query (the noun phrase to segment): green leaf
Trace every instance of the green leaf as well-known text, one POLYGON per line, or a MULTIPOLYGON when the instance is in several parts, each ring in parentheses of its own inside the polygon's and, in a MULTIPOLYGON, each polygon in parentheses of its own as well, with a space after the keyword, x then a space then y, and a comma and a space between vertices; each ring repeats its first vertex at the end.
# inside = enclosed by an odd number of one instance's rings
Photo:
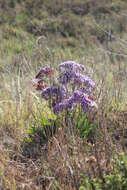
POLYGON ((35 131, 33 126, 30 126, 29 129, 29 134, 32 134, 30 135, 34 134, 34 130, 35 131))
POLYGON ((79 190, 85 190, 85 187, 84 186, 80 186, 79 190))
POLYGON ((50 125, 51 123, 48 119, 43 116, 40 118, 41 125, 42 124, 44 126, 50 125))

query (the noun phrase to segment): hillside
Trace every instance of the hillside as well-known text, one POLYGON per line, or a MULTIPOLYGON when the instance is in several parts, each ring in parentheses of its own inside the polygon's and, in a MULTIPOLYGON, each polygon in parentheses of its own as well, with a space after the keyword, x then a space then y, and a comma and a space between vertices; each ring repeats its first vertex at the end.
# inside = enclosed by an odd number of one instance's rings
MULTIPOLYGON (((0 0, 0 189, 5 190, 110 190, 127 190, 127 124, 127 62, 127 0, 24 0, 0 0), (84 112, 78 106, 70 111, 64 111, 58 115, 54 113, 51 104, 54 99, 47 101, 48 95, 44 96, 35 89, 48 85, 59 85, 60 81, 59 72, 59 64, 72 59, 75 65, 82 68, 86 67, 85 80, 94 86, 94 81, 96 86, 92 94, 86 98, 89 104, 96 103, 95 109, 91 109, 84 112), (45 68, 42 69, 47 76, 53 73, 53 77, 46 79, 36 86, 37 74, 41 66, 45 68), (45 70, 48 66, 53 69, 48 72, 45 70)), ((77 86, 70 86, 77 78, 69 84, 69 96, 76 89, 83 90, 77 86)), ((79 77, 78 73, 75 72, 73 77, 79 77)), ((68 87, 64 84, 64 90, 68 87)))
MULTIPOLYGON (((25 42, 27 37, 32 40, 37 39, 37 37, 43 36, 46 38, 46 42, 50 41, 49 45, 54 47, 54 45, 62 48, 68 47, 73 49, 78 48, 92 47, 95 45, 99 47, 102 45, 109 46, 111 45, 113 51, 116 43, 120 44, 119 38, 123 38, 126 33, 126 7, 127 9, 126 1, 117 0, 111 1, 106 1, 104 0, 100 1, 90 0, 82 1, 84 0, 74 1, 62 1, 57 0, 51 1, 39 1, 25 0, 21 1, 11 0, 6 2, 1 0, 0 5, 0 14, 1 37, 6 45, 8 38, 11 38, 17 42, 16 45, 18 46, 18 40, 22 39, 22 42, 25 42)), ((22 52, 25 47, 21 43, 17 48, 18 53, 22 52)))

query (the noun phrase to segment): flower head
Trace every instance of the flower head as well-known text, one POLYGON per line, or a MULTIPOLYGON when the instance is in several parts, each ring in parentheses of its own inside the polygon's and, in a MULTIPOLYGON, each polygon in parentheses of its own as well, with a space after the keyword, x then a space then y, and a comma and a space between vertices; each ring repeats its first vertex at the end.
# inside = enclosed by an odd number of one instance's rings
POLYGON ((44 76, 44 75, 49 76, 51 76, 53 73, 53 69, 49 67, 45 67, 41 68, 35 77, 36 78, 40 78, 44 76))
POLYGON ((43 99, 48 100, 49 96, 51 93, 51 87, 46 87, 48 88, 43 89, 41 93, 42 98, 45 98, 43 99))
POLYGON ((96 107, 97 109, 97 105, 94 100, 93 100, 86 94, 85 93, 82 97, 81 104, 82 109, 86 111, 88 111, 88 108, 91 108, 96 107))
POLYGON ((69 71, 86 71, 85 66, 77 63, 74 61, 66 61, 62 63, 58 66, 61 68, 63 68, 69 71))
POLYGON ((55 114, 59 114, 57 113, 64 111, 62 110, 70 111, 68 110, 72 109, 73 105, 74 102, 72 98, 71 97, 67 99, 66 99, 62 102, 55 105, 53 109, 54 113, 55 114))
POLYGON ((43 77, 46 76, 51 76, 53 73, 53 69, 49 67, 45 67, 40 69, 36 76, 37 86, 36 90, 37 89, 42 90, 41 95, 45 100, 50 100, 49 102, 52 107, 55 114, 59 114, 58 113, 63 111, 64 110, 69 111, 75 107, 73 106, 80 105, 83 111, 88 111, 88 108, 97 107, 97 106, 92 97, 92 92, 95 86, 94 82, 91 78, 86 75, 85 70, 86 72, 85 66, 75 62, 76 61, 65 61, 59 65, 60 70, 59 77, 59 82, 58 84, 54 86, 46 87, 44 86, 45 84, 43 77), (69 84, 69 85, 66 84, 70 83, 69 84))
POLYGON ((66 103, 64 101, 63 103, 59 103, 54 106, 53 109, 54 114, 58 114, 58 113, 63 111, 65 109, 66 105, 66 103))
POLYGON ((73 61, 64 61, 66 62, 62 62, 59 66, 61 68, 63 68, 69 70, 73 70, 73 65, 76 63, 73 61))
POLYGON ((85 85, 88 87, 89 86, 91 86, 93 89, 95 86, 95 85, 94 81, 87 76, 86 75, 82 75, 78 73, 75 73, 74 80, 74 82, 80 85, 84 84, 85 85))
POLYGON ((74 91, 74 92, 72 96, 75 102, 79 102, 81 99, 83 95, 83 92, 82 92, 78 90, 74 91))
POLYGON ((78 91, 76 91, 68 98, 63 100, 63 102, 61 102, 55 105, 53 109, 54 113, 57 114, 60 112, 64 111, 62 110, 70 111, 75 105, 80 104, 81 104, 81 106, 82 110, 87 111, 88 111, 88 108, 91 107, 97 107, 96 103, 91 99, 88 96, 88 95, 82 92, 77 90, 78 91))
POLYGON ((68 71, 64 71, 64 72, 60 74, 60 82, 61 84, 65 84, 69 83, 72 79, 74 74, 72 73, 74 72, 68 71))
POLYGON ((93 89, 92 87, 84 86, 86 87, 82 87, 81 90, 83 92, 89 95, 92 93, 93 89))
POLYGON ((57 86, 51 86, 53 87, 48 87, 42 90, 41 94, 42 98, 47 99, 45 100, 49 99, 50 96, 51 98, 55 96, 57 102, 63 101, 61 100, 66 96, 65 89, 63 87, 57 86))

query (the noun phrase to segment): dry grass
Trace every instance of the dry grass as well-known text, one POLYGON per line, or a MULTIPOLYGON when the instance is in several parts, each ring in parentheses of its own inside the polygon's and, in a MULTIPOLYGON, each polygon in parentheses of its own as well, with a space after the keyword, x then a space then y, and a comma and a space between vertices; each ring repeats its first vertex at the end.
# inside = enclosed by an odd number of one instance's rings
MULTIPOLYGON (((4 83, 1 82, 2 89, 5 85, 5 89, 1 91, 0 99, 1 110, 0 121, 1 126, 0 133, 0 166, 0 178, 3 189, 13 190, 18 189, 24 190, 28 189, 46 190, 50 189, 53 190, 57 189, 78 190, 81 184, 83 179, 88 177, 94 190, 93 178, 97 177, 102 180, 102 185, 105 183, 104 176, 111 173, 113 169, 113 161, 114 155, 122 151, 126 151, 127 146, 126 141, 126 126, 127 115, 125 103, 125 91, 121 92, 121 88, 123 89, 125 84, 120 79, 120 72, 118 72, 113 76, 112 70, 110 66, 105 66, 104 62, 100 65, 96 65, 88 59, 83 58, 79 58, 80 62, 86 61, 86 63, 97 83, 97 88, 95 94, 96 100, 98 104, 98 110, 88 114, 88 120, 94 123, 98 126, 91 138, 82 139, 75 130, 72 123, 70 126, 66 126, 65 123, 61 123, 54 136, 50 138, 46 143, 40 145, 40 137, 37 135, 35 142, 31 144, 24 142, 24 139, 28 134, 30 126, 41 127, 40 118, 43 115, 50 115, 46 106, 35 91, 31 81, 34 75, 36 69, 31 58, 22 57, 18 64, 22 63, 22 66, 11 68, 7 67, 7 71, 3 66, 4 74, 0 75, 4 83), (109 78, 104 77, 106 73, 109 74, 109 78), (116 85, 116 76, 119 82, 116 85), (115 94, 114 98, 111 97, 115 94)), ((58 56, 50 54, 50 60, 56 60, 58 56)), ((36 49, 32 54, 40 55, 40 49, 36 49)), ((40 62, 41 62, 43 55, 39 57, 40 62)), ((94 62, 99 58, 96 55, 94 62)), ((60 61, 63 57, 59 57, 60 61)), ((48 61, 44 65, 49 63, 48 61)))
MULTIPOLYGON (((66 127, 58 129, 55 136, 49 140, 48 144, 38 147, 39 155, 36 151, 37 156, 35 159, 32 154, 28 159, 26 154, 26 156, 23 155, 22 150, 18 143, 22 140, 20 139, 16 145, 12 146, 9 141, 9 148, 4 145, 6 144, 1 145, 0 156, 1 154, 0 162, 0 166, 1 183, 4 189, 39 189, 37 190, 46 189, 74 189, 78 189, 81 183, 82 178, 81 176, 92 178, 98 177, 102 179, 102 183, 104 183, 104 175, 108 174, 112 171, 113 167, 113 162, 112 164, 114 154, 122 150, 123 143, 117 145, 117 141, 114 134, 111 135, 109 131, 109 125, 106 120, 102 119, 102 115, 95 116, 98 121, 99 127, 99 135, 97 132, 94 138, 94 143, 88 142, 88 140, 79 138, 79 136, 72 134, 71 130, 66 128, 66 127), (19 147, 19 149, 16 148, 19 147)), ((112 113, 115 119, 116 114, 112 113)), ((17 131, 14 136, 13 137, 18 135, 17 131)), ((112 121, 116 122, 115 121, 112 116, 112 121)), ((117 123, 117 128, 120 124, 117 123)), ((111 120, 109 124, 112 124, 111 120)), ((7 138, 11 136, 9 135, 7 138)))

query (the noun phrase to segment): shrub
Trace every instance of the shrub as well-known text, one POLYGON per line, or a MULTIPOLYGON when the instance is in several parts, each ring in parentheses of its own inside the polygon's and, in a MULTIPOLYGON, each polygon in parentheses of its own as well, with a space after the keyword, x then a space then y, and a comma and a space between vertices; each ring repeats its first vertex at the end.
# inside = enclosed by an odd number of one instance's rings
POLYGON ((84 73, 86 73, 86 69, 84 65, 79 64, 73 61, 67 61, 62 63, 59 65, 59 69, 58 71, 54 71, 51 67, 45 67, 41 68, 35 77, 34 82, 33 80, 35 87, 36 85, 36 90, 42 91, 41 92, 41 97, 48 102, 49 107, 55 115, 57 115, 58 120, 64 119, 64 121, 63 125, 70 127, 73 126, 73 129, 77 129, 76 130, 79 134, 81 138, 88 138, 88 140, 92 141, 95 126, 87 120, 87 118, 86 114, 88 111, 92 111, 93 108, 97 106, 95 102, 92 97, 92 94, 95 87, 95 84, 93 80, 84 73))

